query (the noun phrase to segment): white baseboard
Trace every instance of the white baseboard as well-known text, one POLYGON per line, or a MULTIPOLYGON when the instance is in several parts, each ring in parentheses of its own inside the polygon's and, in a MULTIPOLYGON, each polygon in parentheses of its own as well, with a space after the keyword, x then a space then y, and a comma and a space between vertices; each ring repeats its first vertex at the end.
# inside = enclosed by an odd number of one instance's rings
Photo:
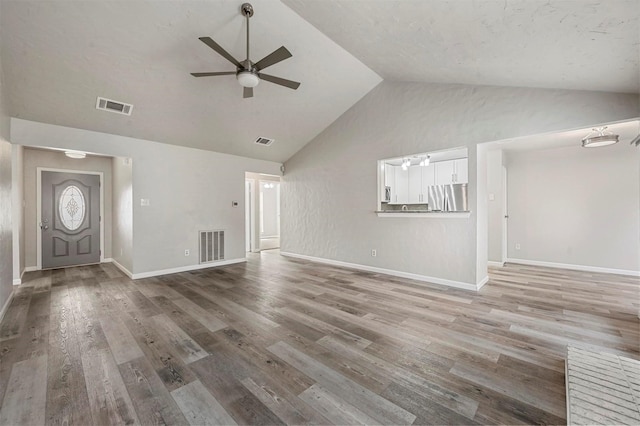
POLYGON ((19 285, 22 283, 22 279, 24 274, 26 271, 27 270, 23 268, 20 274, 20 278, 17 278, 13 279, 13 285, 19 285))
POLYGON ((130 277, 133 279, 138 279, 170 274, 182 272, 186 272, 196 270, 228 265, 245 262, 247 261, 247 258, 241 258, 237 259, 234 259, 211 263, 200 264, 174 268, 146 272, 133 274, 130 277))
POLYGON ((502 267, 504 266, 504 262, 492 261, 488 261, 487 264, 488 266, 497 267, 502 267))
POLYGON ((489 281, 489 276, 485 276, 482 280, 480 280, 476 286, 476 289, 479 290, 489 281))
POLYGON ((14 291, 12 290, 7 300, 4 305, 0 311, 0 322, 3 320, 6 313, 10 305, 14 295, 14 291))
POLYGON ((27 266, 29 267, 25 267, 23 273, 26 272, 31 272, 39 270, 37 266, 27 266))
POLYGON ((133 276, 132 272, 131 272, 126 268, 114 259, 110 258, 104 259, 105 264, 106 263, 111 263, 115 266, 126 275, 130 278, 133 276))
POLYGON ((349 268, 388 275, 420 281, 448 286, 468 290, 477 291, 487 282, 483 280, 478 284, 474 284, 463 282, 416 274, 400 271, 387 269, 352 263, 345 262, 329 259, 310 256, 281 251, 280 254, 284 256, 302 259, 320 263, 349 268))
POLYGON ((580 271, 604 273, 616 274, 632 276, 640 276, 640 271, 616 269, 610 268, 598 267, 582 265, 568 264, 522 259, 512 258, 508 258, 506 262, 532 266, 539 266, 555 268, 575 270, 580 271))

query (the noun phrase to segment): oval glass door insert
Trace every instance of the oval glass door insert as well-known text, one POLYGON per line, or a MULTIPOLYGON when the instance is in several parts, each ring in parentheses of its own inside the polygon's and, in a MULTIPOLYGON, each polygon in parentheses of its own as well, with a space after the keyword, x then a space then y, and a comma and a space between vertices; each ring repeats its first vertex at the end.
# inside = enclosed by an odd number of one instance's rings
POLYGON ((68 230, 73 231, 77 230, 80 227, 84 220, 86 208, 85 205, 85 199, 82 193, 78 187, 74 185, 70 185, 62 191, 59 202, 59 215, 62 223, 68 230))

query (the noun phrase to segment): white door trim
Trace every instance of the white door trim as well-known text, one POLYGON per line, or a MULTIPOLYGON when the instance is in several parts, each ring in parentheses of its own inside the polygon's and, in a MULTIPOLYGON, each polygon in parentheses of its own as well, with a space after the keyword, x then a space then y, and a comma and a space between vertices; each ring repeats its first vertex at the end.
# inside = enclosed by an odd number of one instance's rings
POLYGON ((36 196, 37 198, 36 202, 37 206, 36 225, 37 247, 36 251, 37 259, 37 270, 42 270, 42 236, 39 225, 42 221, 41 214, 42 202, 41 198, 42 194, 42 172, 46 171, 77 174, 99 175, 100 181, 100 263, 104 262, 104 224, 105 220, 104 211, 104 173, 100 172, 77 170, 52 168, 44 167, 37 167, 37 175, 36 188, 37 192, 36 196))
POLYGON ((503 202, 502 211, 502 240, 501 259, 503 264, 507 261, 508 255, 508 188, 508 174, 506 166, 502 165, 502 204, 503 202))

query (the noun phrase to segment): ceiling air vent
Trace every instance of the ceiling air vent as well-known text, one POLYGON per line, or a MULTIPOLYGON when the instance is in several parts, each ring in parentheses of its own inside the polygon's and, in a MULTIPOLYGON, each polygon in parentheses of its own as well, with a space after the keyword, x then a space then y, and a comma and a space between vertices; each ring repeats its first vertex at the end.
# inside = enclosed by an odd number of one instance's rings
POLYGON ((274 139, 271 139, 262 137, 258 137, 255 142, 257 144, 265 146, 270 146, 274 141, 274 139))
POLYGON ((98 96, 96 107, 97 109, 130 116, 132 112, 133 105, 104 98, 98 96))

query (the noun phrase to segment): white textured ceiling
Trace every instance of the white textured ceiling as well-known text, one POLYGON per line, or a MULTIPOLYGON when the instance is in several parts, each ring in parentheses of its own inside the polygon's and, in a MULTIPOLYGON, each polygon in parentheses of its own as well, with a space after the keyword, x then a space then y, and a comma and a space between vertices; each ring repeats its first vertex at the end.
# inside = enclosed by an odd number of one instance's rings
POLYGON ((379 83, 381 77, 393 80, 594 90, 639 93, 640 89, 640 0, 267 0, 251 0, 256 12, 251 21, 252 58, 259 59, 284 44, 294 56, 268 69, 267 73, 302 82, 297 92, 262 81, 252 99, 242 99, 242 90, 232 76, 193 79, 189 72, 233 70, 233 66, 197 39, 209 35, 239 60, 245 59, 245 26, 239 11, 242 0, 174 1, 141 1, 1 0, 0 43, 10 115, 14 117, 276 161, 285 161, 379 83), (132 117, 101 112, 94 108, 97 95, 134 104, 132 117), (252 144, 258 135, 277 139, 270 148, 252 144))
POLYGON ((282 0, 286 4, 385 79, 407 81, 571 89, 636 93, 640 92, 640 0, 367 0, 282 0))
POLYGON ((256 10, 251 22, 251 58, 256 61, 284 44, 294 56, 267 69, 266 73, 301 82, 300 88, 296 91, 263 81, 254 91, 255 98, 242 99, 242 89, 232 76, 194 78, 188 73, 206 71, 234 71, 235 67, 197 39, 209 35, 240 61, 245 59, 245 24, 240 12, 241 1, 75 1, 63 0, 33 1, 27 0, 13 1, 1 0, 0 36, 9 112, 14 117, 276 161, 285 161, 379 83, 381 78, 278 0, 250 0, 256 10), (97 95, 135 105, 131 117, 95 110, 97 95), (265 147, 252 143, 259 136, 275 138, 273 146, 265 147))

